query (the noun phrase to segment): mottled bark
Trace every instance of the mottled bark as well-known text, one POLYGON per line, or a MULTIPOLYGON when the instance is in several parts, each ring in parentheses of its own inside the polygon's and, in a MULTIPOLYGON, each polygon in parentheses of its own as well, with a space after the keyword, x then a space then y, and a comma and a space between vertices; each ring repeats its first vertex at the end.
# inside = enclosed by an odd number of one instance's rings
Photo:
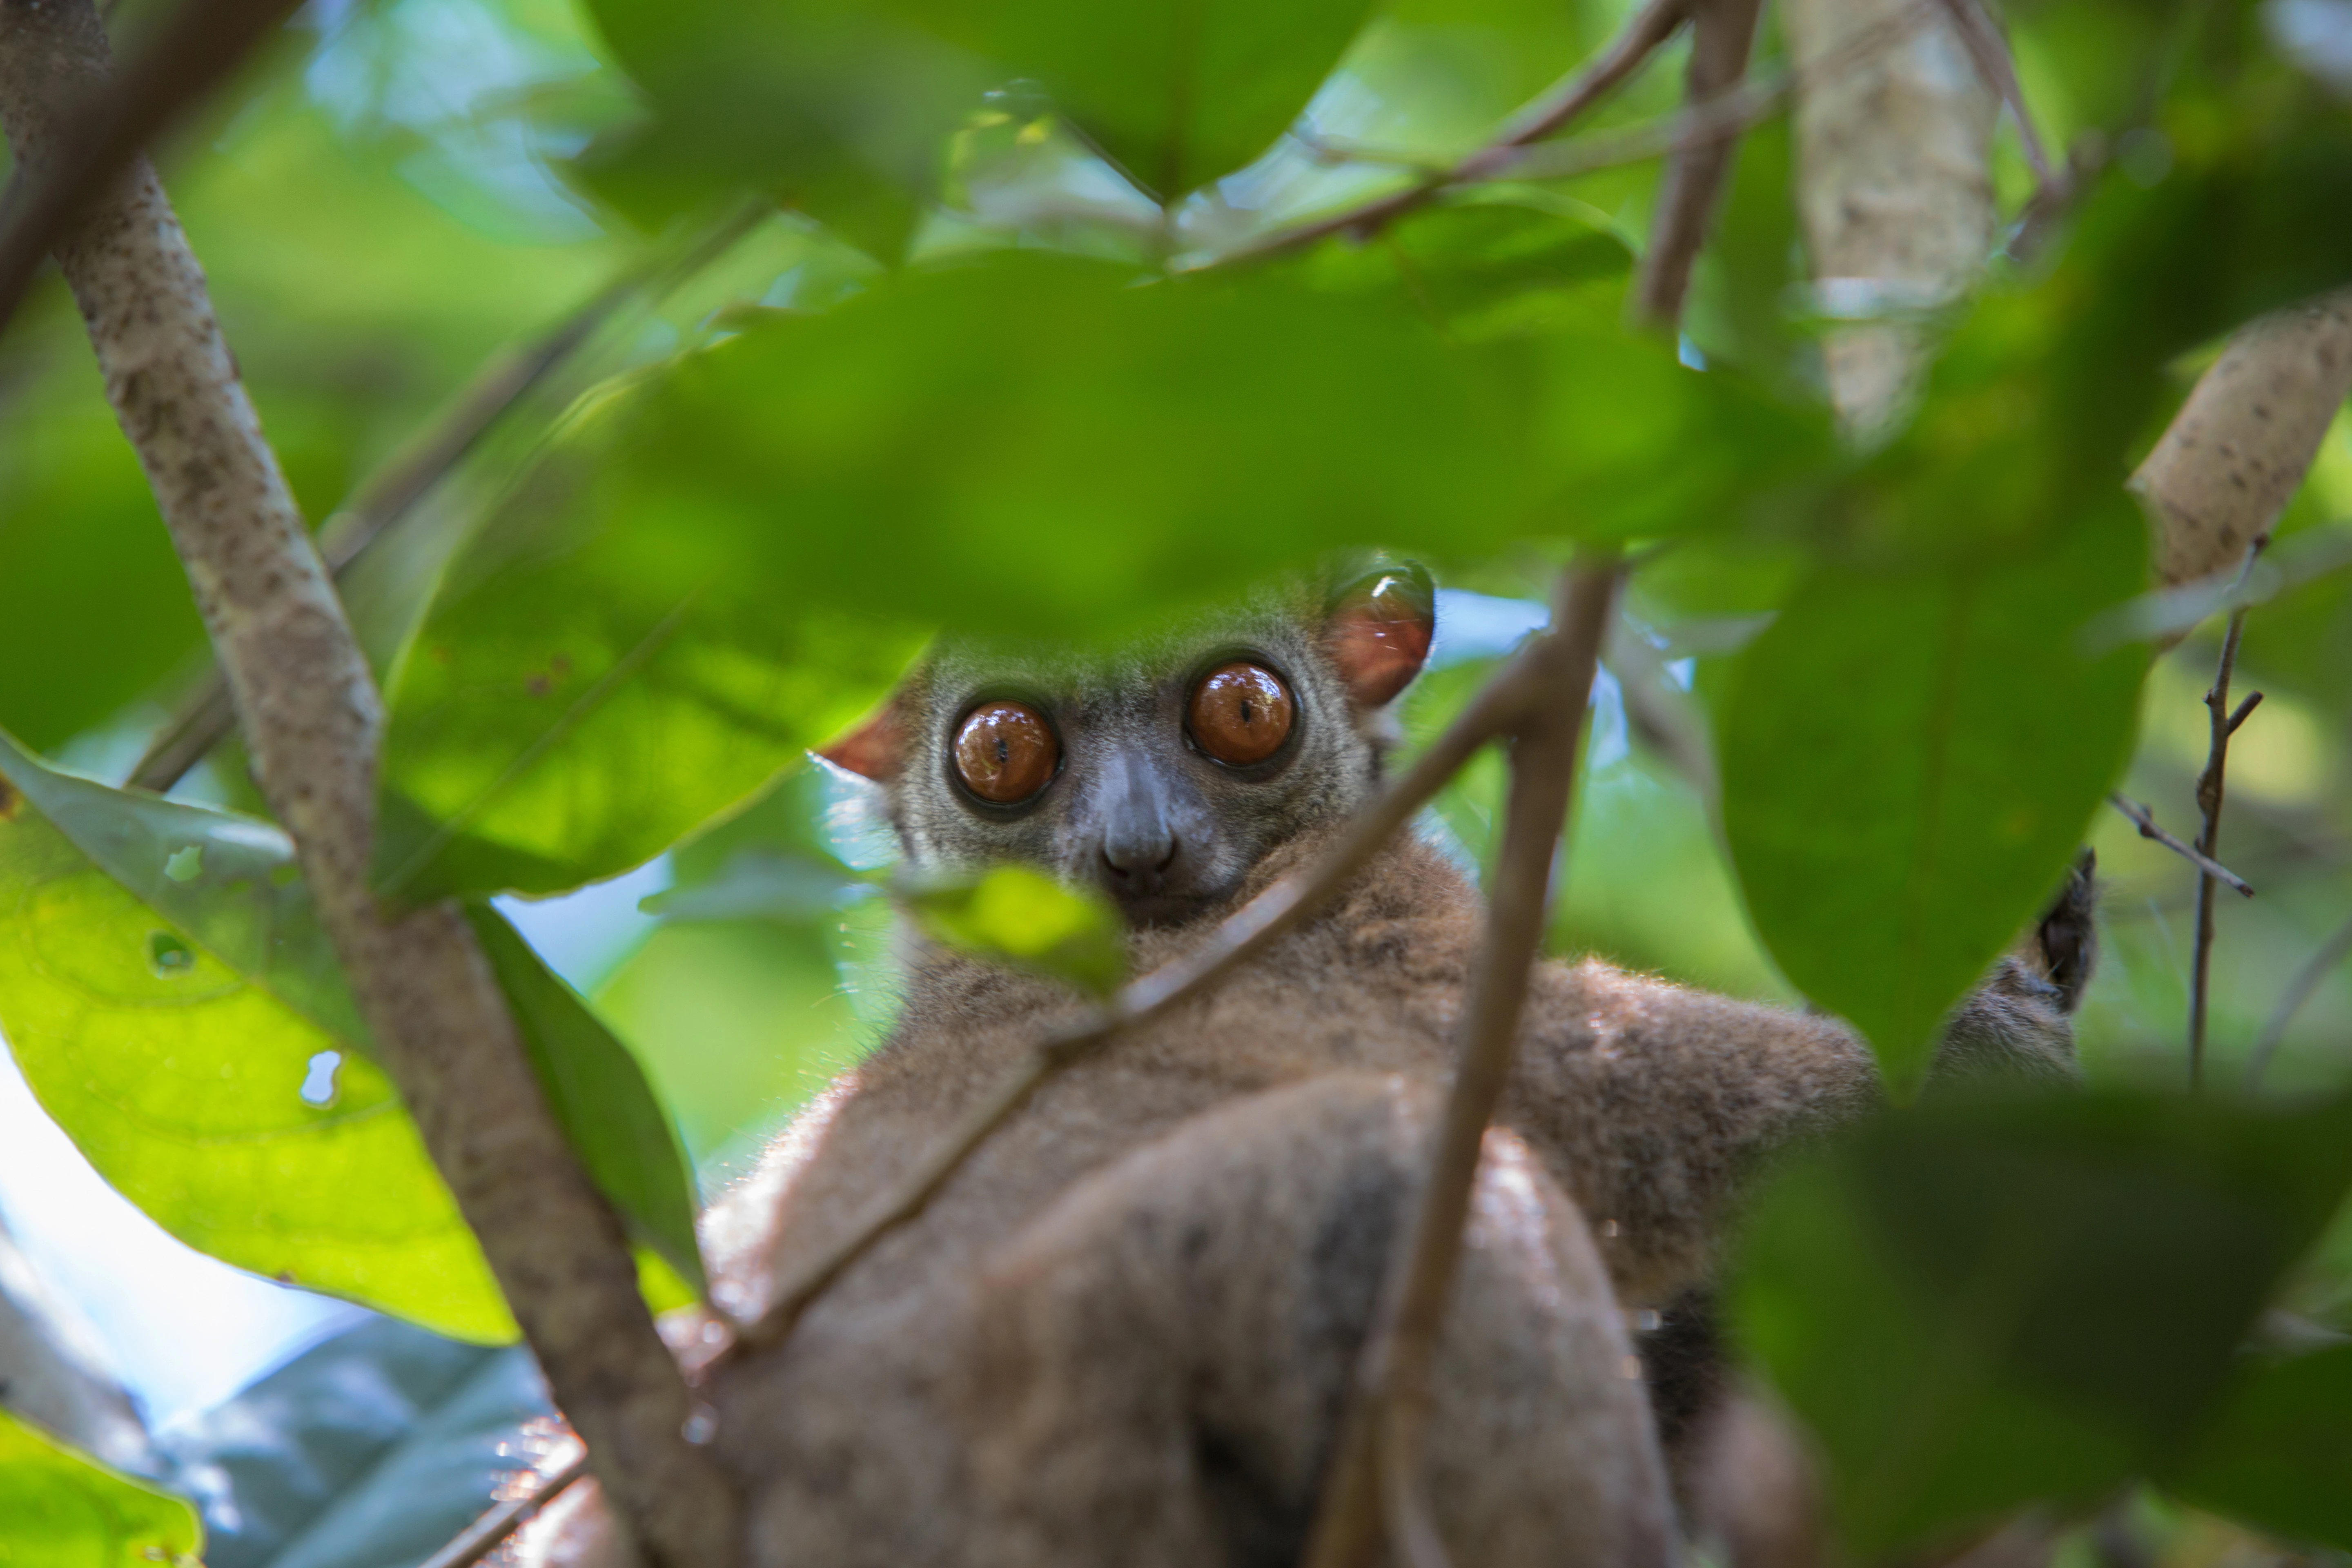
MULTIPOLYGON (((89 202, 55 252, 89 328, 112 405, 144 468, 226 676, 263 792, 299 847, 304 870, 377 1045, 567 1414, 589 1444, 598 1473, 656 1561, 677 1568, 724 1562, 733 1542, 734 1501, 712 1462, 683 1436, 690 1398, 642 1302, 622 1227, 571 1153, 529 1067, 499 991, 458 909, 446 903, 399 916, 380 910, 368 885, 382 701, 262 431, 213 313, 204 277, 150 164, 140 159, 89 202)), ((34 168, 53 155, 72 108, 104 81, 110 68, 103 26, 89 0, 0 0, 0 116, 17 159, 34 168)))
MULTIPOLYGON (((1825 306, 1840 313, 1930 306, 1954 300, 1965 291, 1991 250, 1996 216, 1990 171, 1991 139, 1999 105, 1948 11, 1939 6, 1906 23, 1925 0, 1788 0, 1781 16, 1801 83, 1798 106, 1798 203, 1815 278, 1825 306), (1900 40, 1843 69, 1821 69, 1820 62, 1871 30, 1900 31, 1900 40)), ((1824 340, 1826 367, 1833 400, 1848 433, 1866 442, 1907 410, 1927 347, 1920 326, 1892 320, 1839 327, 1824 340)))
POLYGON ((2135 473, 2130 487, 2150 516, 2153 562, 2162 583, 2175 585, 2240 568, 2249 549, 2264 540, 2298 489, 2337 410, 2352 392, 2352 290, 2339 290, 2308 304, 2266 316, 2242 329, 2198 383, 2161 439, 2135 473))

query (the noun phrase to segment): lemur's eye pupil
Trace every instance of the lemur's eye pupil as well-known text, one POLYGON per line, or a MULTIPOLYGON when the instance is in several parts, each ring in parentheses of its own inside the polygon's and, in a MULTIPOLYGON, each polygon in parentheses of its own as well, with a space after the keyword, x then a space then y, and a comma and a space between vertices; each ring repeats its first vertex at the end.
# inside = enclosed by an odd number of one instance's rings
POLYGON ((1295 721, 1295 701, 1279 677, 1267 668, 1247 660, 1234 660, 1210 671, 1193 690, 1188 716, 1191 731, 1199 747, 1213 758, 1234 766, 1246 766, 1269 759, 1287 740, 1295 721))
POLYGON ((959 724, 950 747, 950 760, 961 781, 974 795, 992 804, 1013 805, 1030 799, 1053 781, 1060 760, 1059 742, 1044 715, 1025 703, 1003 700, 982 702, 969 711, 959 724))

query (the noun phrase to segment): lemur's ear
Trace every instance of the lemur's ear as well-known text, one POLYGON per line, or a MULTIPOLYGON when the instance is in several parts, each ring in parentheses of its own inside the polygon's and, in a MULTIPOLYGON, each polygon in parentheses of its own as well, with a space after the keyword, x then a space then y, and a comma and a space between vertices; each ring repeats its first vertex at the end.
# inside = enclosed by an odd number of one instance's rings
POLYGON ((1417 563, 1401 563, 1369 573, 1342 586, 1329 600, 1323 638, 1327 652, 1359 707, 1378 708, 1391 702, 1415 678, 1429 654, 1434 629, 1434 589, 1429 575, 1417 563))
POLYGON ((814 754, 837 766, 881 784, 897 777, 904 763, 905 728, 900 717, 898 701, 895 696, 871 716, 827 745, 815 749, 814 754))

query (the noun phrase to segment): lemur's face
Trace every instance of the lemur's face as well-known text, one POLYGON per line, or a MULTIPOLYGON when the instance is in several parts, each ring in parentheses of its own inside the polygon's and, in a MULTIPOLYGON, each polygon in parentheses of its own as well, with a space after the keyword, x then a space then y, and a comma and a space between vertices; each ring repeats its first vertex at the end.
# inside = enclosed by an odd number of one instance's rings
POLYGON ((996 654, 968 645, 941 647, 897 696, 882 718, 827 751, 828 758, 886 783, 893 822, 913 863, 943 868, 1021 860, 1106 892, 1136 925, 1175 925, 1217 910, 1230 900, 1258 860, 1283 841, 1352 813, 1376 787, 1388 744, 1384 712, 1426 657, 1432 626, 1430 584, 1417 567, 1374 574, 1332 596, 1280 596, 1104 659, 1079 665, 996 654))

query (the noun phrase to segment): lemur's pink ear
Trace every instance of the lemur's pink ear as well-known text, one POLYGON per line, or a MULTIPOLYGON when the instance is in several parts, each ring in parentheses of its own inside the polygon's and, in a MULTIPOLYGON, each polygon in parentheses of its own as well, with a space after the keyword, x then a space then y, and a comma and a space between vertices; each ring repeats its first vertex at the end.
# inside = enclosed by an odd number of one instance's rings
POLYGON ((1372 572, 1342 587, 1332 598, 1324 633, 1325 647, 1356 704, 1367 709, 1386 706, 1415 678, 1429 654, 1434 629, 1434 589, 1428 574, 1417 563, 1404 563, 1372 572))
POLYGON ((838 766, 879 783, 887 783, 898 775, 904 763, 904 726, 900 720, 898 702, 895 697, 866 720, 829 744, 816 749, 814 754, 838 766))

